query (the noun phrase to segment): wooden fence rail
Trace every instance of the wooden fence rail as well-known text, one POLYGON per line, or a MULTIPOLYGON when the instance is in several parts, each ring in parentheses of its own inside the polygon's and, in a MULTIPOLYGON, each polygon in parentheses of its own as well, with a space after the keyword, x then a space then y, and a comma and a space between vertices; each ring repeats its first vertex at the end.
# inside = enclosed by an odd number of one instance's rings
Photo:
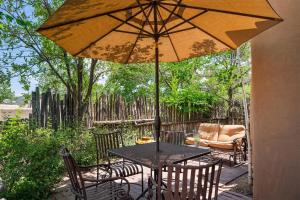
MULTIPOLYGON (((128 102, 120 95, 103 95, 98 97, 94 103, 90 102, 89 108, 86 114, 86 121, 92 122, 97 125, 116 126, 121 123, 121 124, 128 123, 130 120, 138 129, 141 134, 146 131, 152 129, 152 120, 155 115, 155 105, 153 101, 144 97, 137 97, 134 101, 128 102)), ((75 117, 75 101, 70 93, 65 94, 63 97, 48 90, 47 92, 41 94, 38 87, 36 91, 32 92, 32 114, 30 117, 32 124, 36 127, 47 127, 51 126, 54 129, 62 128, 73 124, 75 117)), ((226 123, 226 112, 223 107, 217 106, 212 110, 211 116, 207 117, 204 117, 204 113, 200 111, 194 112, 182 112, 174 106, 169 106, 163 103, 160 105, 162 122, 162 128, 166 130, 185 130, 196 129, 193 124, 204 121, 212 121, 220 123, 226 123)), ((238 123, 241 122, 242 116, 242 108, 238 108, 236 114, 234 123, 238 123)))
MULTIPOLYGON (((155 105, 153 101, 144 97, 140 97, 136 98, 133 102, 127 102, 122 96, 116 95, 104 95, 96 99, 96 103, 92 106, 93 113, 92 117, 94 121, 113 121, 117 120, 140 119, 150 119, 154 118, 155 114, 155 105)), ((193 112, 187 113, 181 112, 174 106, 168 106, 162 103, 160 106, 161 111, 161 115, 162 121, 169 122, 176 122, 197 120, 203 118, 203 112, 193 112)))
POLYGON ((32 92, 32 99, 31 103, 32 107, 32 113, 30 117, 30 121, 33 127, 47 127, 51 126, 55 130, 61 127, 65 127, 72 124, 74 121, 74 101, 71 95, 66 93, 62 99, 59 94, 52 94, 50 90, 44 93, 40 94, 39 88, 37 88, 36 91, 32 92))

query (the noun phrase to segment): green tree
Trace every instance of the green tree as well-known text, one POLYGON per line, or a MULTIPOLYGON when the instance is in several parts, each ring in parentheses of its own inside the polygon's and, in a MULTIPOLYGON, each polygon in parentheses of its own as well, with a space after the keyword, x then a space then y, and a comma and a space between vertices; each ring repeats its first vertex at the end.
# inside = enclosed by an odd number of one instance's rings
MULTIPOLYGON (((243 96, 242 87, 242 79, 244 82, 247 96, 249 99, 250 65, 250 48, 249 44, 245 44, 239 50, 240 52, 238 58, 235 50, 186 60, 181 62, 167 63, 160 63, 160 81, 161 101, 171 106, 174 106, 183 112, 201 111, 209 117, 213 109, 218 105, 225 107, 226 113, 229 123, 231 123, 237 102, 240 110, 243 96)), ((105 87, 100 89, 103 92, 120 94, 128 100, 131 100, 138 96, 145 96, 150 98, 154 98, 154 66, 151 64, 143 64, 127 65, 111 64, 112 70, 108 77, 105 87)))
POLYGON ((125 97, 127 101, 131 101, 135 99, 133 98, 144 96, 142 97, 147 97, 151 98, 154 97, 154 66, 151 64, 135 64, 125 65, 110 63, 110 67, 111 71, 108 76, 106 81, 105 86, 102 91, 108 93, 119 94, 124 97, 125 97))
POLYGON ((0 44, 1 52, 0 65, 7 70, 13 72, 15 76, 19 76, 22 83, 27 85, 32 77, 36 78, 44 88, 49 87, 56 90, 66 90, 70 92, 75 100, 75 116, 79 119, 81 119, 87 108, 89 100, 91 96, 93 88, 97 81, 104 73, 107 69, 105 64, 96 60, 77 58, 70 56, 67 52, 60 48, 52 42, 38 34, 35 30, 63 3, 63 0, 29 0, 25 1, 13 0, 2 0, 0 7, 0 34, 1 40, 0 44))
POLYGON ((213 93, 220 98, 219 99, 226 103, 225 105, 227 112, 228 123, 232 123, 235 106, 236 102, 241 103, 243 97, 242 86, 244 81, 247 98, 249 98, 250 90, 250 71, 251 67, 250 52, 250 45, 247 43, 239 48, 239 56, 237 56, 237 51, 232 51, 208 56, 207 63, 206 62, 207 69, 203 72, 203 76, 206 77, 206 87, 213 93))
POLYGON ((12 91, 11 92, 10 75, 6 73, 1 70, 0 71, 0 103, 4 103, 2 102, 6 99, 12 99, 14 95, 12 91))
POLYGON ((208 92, 205 88, 205 83, 199 73, 199 72, 204 70, 204 68, 206 61, 206 57, 201 57, 199 58, 195 58, 176 63, 163 63, 161 66, 161 75, 162 99, 166 104, 172 105, 176 107, 180 110, 184 112, 202 111, 205 114, 209 114, 215 103, 217 99, 213 93, 208 92))

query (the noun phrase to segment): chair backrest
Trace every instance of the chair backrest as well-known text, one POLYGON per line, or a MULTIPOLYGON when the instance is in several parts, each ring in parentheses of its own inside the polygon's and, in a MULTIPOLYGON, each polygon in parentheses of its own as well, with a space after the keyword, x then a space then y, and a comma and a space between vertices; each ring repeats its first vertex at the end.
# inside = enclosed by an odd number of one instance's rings
POLYGON ((160 137, 160 141, 163 142, 170 143, 178 145, 184 145, 185 139, 185 133, 182 131, 161 131, 160 137))
POLYGON ((86 193, 83 180, 82 175, 76 163, 76 162, 66 147, 62 147, 60 151, 60 155, 61 155, 64 161, 64 164, 67 170, 71 184, 71 191, 77 196, 81 198, 86 199, 86 193))
POLYGON ((100 133, 96 131, 98 130, 94 130, 93 132, 95 139, 97 155, 98 160, 99 159, 103 159, 107 158, 107 150, 112 149, 120 148, 120 147, 124 146, 124 144, 121 131, 117 131, 106 133, 100 133))
MULTIPOLYGON (((201 200, 206 200, 217 199, 218 193, 218 187, 222 166, 222 160, 218 160, 208 164, 200 166, 189 166, 170 164, 167 165, 167 178, 166 182, 167 188, 163 193, 165 199, 174 200, 184 200, 188 199, 201 200)), ((160 164, 159 170, 158 181, 158 191, 162 191, 162 174, 164 166, 163 164, 160 164)), ((159 200, 163 198, 159 195, 157 199, 159 200)))

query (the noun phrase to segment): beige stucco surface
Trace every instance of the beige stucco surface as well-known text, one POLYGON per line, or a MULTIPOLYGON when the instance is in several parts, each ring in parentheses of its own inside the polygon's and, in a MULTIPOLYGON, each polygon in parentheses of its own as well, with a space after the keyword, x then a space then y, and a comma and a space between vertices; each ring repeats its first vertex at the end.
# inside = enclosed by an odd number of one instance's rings
POLYGON ((280 16, 286 21, 255 38, 252 42, 253 67, 252 88, 251 117, 251 130, 253 146, 254 174, 254 199, 261 200, 300 200, 300 0, 269 0, 280 16))
POLYGON ((13 118, 17 117, 21 119, 28 119, 30 114, 32 113, 32 109, 27 106, 9 105, 4 104, 0 104, 0 122, 3 121, 4 121, 9 118, 13 118))

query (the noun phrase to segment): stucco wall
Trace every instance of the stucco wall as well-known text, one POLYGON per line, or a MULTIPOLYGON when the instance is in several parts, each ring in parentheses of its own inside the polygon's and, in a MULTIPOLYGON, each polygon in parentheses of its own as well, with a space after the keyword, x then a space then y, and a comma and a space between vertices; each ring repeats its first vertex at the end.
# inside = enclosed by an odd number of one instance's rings
POLYGON ((32 109, 26 106, 22 107, 21 107, 17 105, 10 105, 0 104, 0 122, 3 121, 4 121, 8 118, 13 118, 17 116, 21 119, 27 119, 29 118, 29 114, 32 113, 32 109))
POLYGON ((269 0, 274 8, 285 21, 277 26, 255 38, 252 42, 253 68, 251 114, 251 132, 253 141, 254 155, 254 199, 261 200, 300 200, 300 0, 269 0))

